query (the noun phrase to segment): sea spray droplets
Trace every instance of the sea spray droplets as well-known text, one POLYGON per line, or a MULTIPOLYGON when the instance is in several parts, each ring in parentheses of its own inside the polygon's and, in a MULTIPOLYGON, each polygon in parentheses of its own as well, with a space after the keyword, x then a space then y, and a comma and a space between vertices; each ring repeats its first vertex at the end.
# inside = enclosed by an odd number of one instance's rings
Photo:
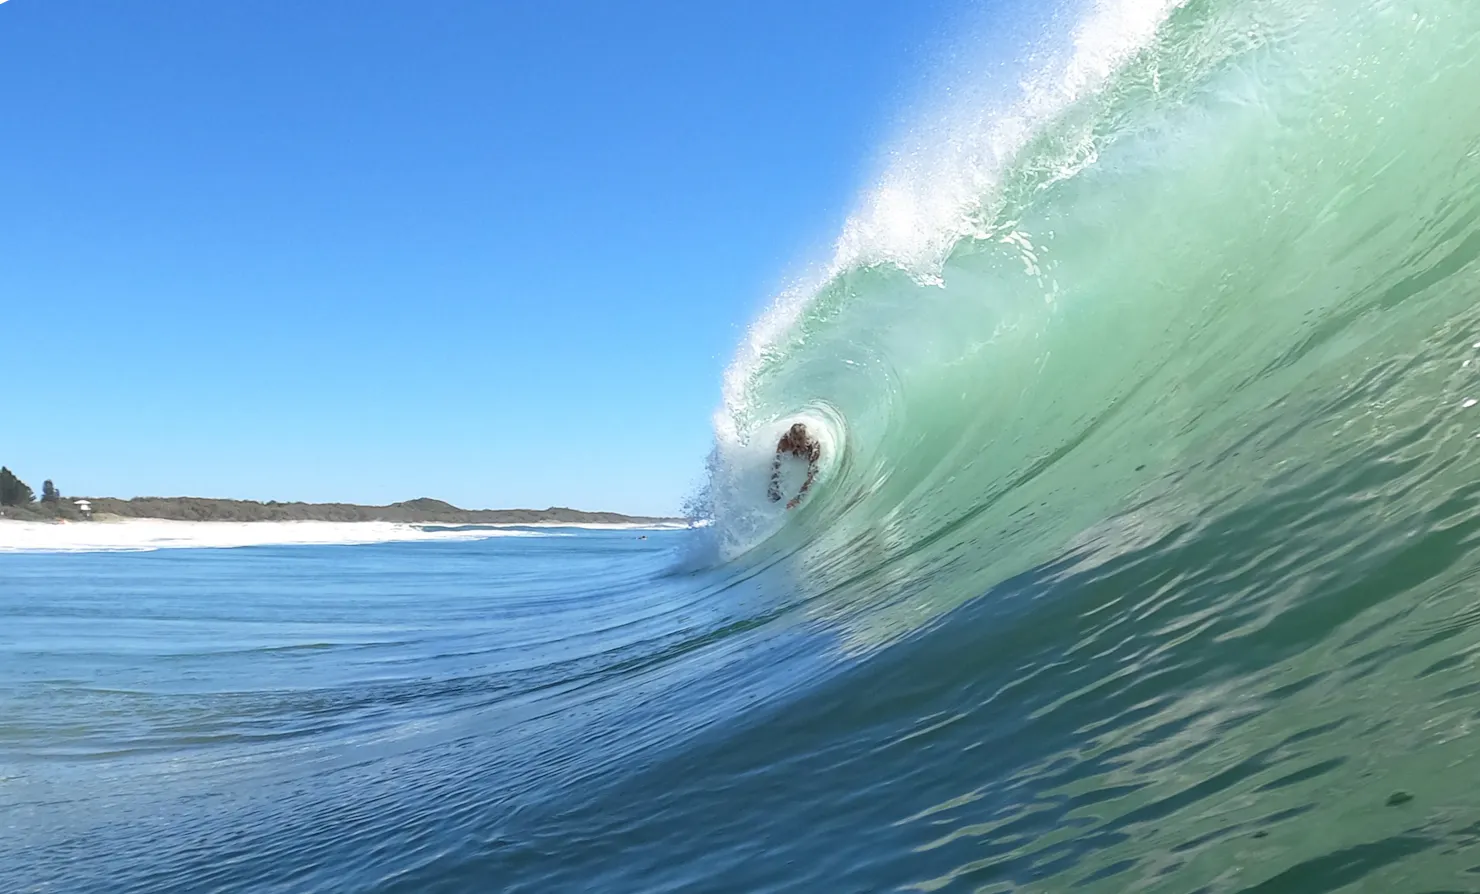
MULTIPOLYGON (((998 189, 1001 172, 1043 127, 1075 102, 1101 88, 1112 74, 1152 42, 1161 24, 1186 0, 1097 0, 1074 33, 1068 52, 1049 50, 1050 61, 1024 82, 1017 103, 997 114, 981 108, 929 109, 920 119, 939 123, 917 126, 898 151, 879 185, 864 198, 862 207, 844 226, 831 267, 834 274, 850 268, 892 264, 924 280, 937 276, 951 250, 962 238, 987 236, 983 224, 998 189)), ((1067 160, 1061 177, 1069 177, 1093 163, 1097 153, 1092 146, 1082 146, 1067 160)))
MULTIPOLYGON (((893 152, 886 173, 843 227, 830 263, 782 291, 748 330, 723 378, 723 403, 712 419, 719 447, 741 443, 756 423, 750 392, 770 353, 777 348, 824 286, 850 270, 872 266, 894 266, 909 273, 921 284, 940 284, 941 269, 951 250, 965 237, 990 238, 987 210, 996 198, 1001 171, 1046 124, 1081 97, 1101 88, 1111 75, 1153 41, 1160 26, 1187 0, 1094 0, 1070 39, 1068 51, 1046 49, 1047 62, 1023 82, 1020 98, 1001 114, 974 104, 939 113, 939 106, 926 109, 919 119, 943 122, 915 128, 893 152)), ((1071 176, 1095 161, 1093 151, 1069 159, 1062 176, 1071 176)), ((1042 274, 1035 252, 1030 276, 1042 274)))

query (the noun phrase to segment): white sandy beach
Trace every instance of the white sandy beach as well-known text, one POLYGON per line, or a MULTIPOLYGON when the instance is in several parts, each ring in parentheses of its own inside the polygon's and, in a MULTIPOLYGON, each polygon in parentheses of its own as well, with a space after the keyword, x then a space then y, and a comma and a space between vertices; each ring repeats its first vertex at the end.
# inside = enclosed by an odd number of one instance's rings
POLYGON ((627 530, 671 530, 689 527, 681 523, 635 524, 559 523, 503 524, 482 526, 429 523, 293 521, 267 521, 245 522, 113 518, 99 521, 54 523, 0 519, 0 552, 39 552, 140 551, 173 548, 226 548, 275 545, 350 545, 394 542, 447 540, 464 541, 513 536, 558 536, 558 529, 627 530))
MULTIPOLYGON (((535 523, 497 523, 488 526, 496 528, 568 528, 594 530, 630 530, 634 531, 657 530, 682 530, 694 527, 702 527, 704 523, 672 522, 638 523, 533 522, 535 523)), ((442 523, 426 523, 435 526, 442 523)))
POLYGON ((0 520, 0 552, 34 552, 140 551, 173 548, 224 548, 273 545, 343 545, 432 540, 472 540, 503 536, 540 536, 534 533, 500 529, 458 530, 426 530, 420 525, 383 522, 331 522, 309 521, 264 522, 208 522, 143 519, 126 519, 114 521, 59 523, 0 520))

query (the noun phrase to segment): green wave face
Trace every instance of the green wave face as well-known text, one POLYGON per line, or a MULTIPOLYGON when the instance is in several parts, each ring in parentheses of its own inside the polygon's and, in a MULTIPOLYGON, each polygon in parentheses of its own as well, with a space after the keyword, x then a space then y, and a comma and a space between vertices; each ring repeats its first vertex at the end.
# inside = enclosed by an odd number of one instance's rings
POLYGON ((753 330, 728 374, 708 492, 728 586, 782 603, 770 614, 821 632, 847 678, 786 717, 797 726, 843 716, 886 730, 889 718, 915 731, 869 754, 868 779, 901 781, 933 805, 889 826, 911 842, 909 890, 1461 890, 1474 886, 1473 821, 1480 809, 1472 723, 1480 714, 1480 612, 1473 607, 1480 556, 1480 4, 1471 0, 1099 0, 1074 32, 1073 49, 1044 67, 1019 98, 924 129, 848 226, 820 283, 783 296, 753 330), (810 418, 832 447, 817 491, 790 514, 760 499, 773 436, 792 418, 810 418))
MULTIPOLYGON (((821 286, 783 297, 732 368, 711 486, 716 529, 729 557, 751 562, 786 553, 810 590, 841 584, 931 616, 1013 574, 1092 543, 1100 557, 1327 475, 1333 500, 1360 501, 1382 487, 1386 524, 1431 505, 1467 482, 1480 424, 1480 348, 1475 306, 1480 204, 1480 4, 1450 0, 1106 3, 1089 13, 1066 60, 1046 68, 1017 104, 977 125, 976 144, 914 155, 888 176, 840 241, 839 255, 821 286), (819 489, 800 511, 776 514, 754 500, 775 434, 792 418, 812 419, 833 449, 819 489), (1392 480, 1384 470, 1407 454, 1429 458, 1392 480)), ((1368 503, 1301 535, 1341 545, 1344 526, 1376 509, 1368 503)), ((872 613, 865 626, 897 627, 872 613)))

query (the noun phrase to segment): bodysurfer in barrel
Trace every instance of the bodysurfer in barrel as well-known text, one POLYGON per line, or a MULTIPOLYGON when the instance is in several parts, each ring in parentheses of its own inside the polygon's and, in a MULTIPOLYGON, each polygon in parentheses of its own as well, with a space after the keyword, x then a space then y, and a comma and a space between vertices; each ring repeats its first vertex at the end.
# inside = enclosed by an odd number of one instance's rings
POLYGON ((779 440, 776 449, 768 494, 771 502, 779 502, 782 497, 780 490, 780 474, 782 458, 787 454, 807 459, 808 463, 807 475, 796 496, 788 502, 786 507, 789 511, 798 505, 811 486, 817 473, 821 449, 819 443, 811 437, 804 423, 795 423, 779 440))

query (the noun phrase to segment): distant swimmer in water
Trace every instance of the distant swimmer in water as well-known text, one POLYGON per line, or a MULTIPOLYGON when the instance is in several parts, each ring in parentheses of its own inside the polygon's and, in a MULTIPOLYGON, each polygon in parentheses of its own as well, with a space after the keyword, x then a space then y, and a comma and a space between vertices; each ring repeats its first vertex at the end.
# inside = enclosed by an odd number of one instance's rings
POLYGON ((781 462, 785 454, 807 458, 809 466, 807 476, 796 496, 789 501, 786 508, 790 510, 798 506, 812 484, 817 473, 820 454, 820 444, 810 436, 805 425, 797 422, 782 436, 777 445, 768 495, 772 502, 781 501, 780 484, 780 474, 781 462))

